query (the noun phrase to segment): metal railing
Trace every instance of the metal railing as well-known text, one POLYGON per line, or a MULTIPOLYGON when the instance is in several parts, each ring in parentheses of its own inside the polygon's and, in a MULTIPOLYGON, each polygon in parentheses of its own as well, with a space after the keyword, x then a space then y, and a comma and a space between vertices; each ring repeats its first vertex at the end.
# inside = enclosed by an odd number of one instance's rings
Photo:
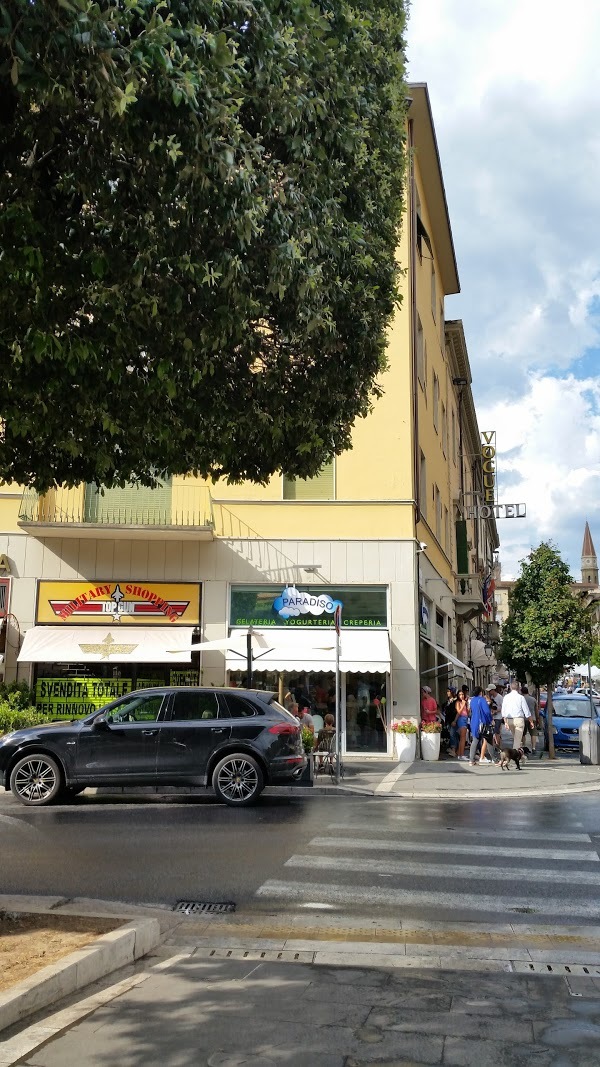
POLYGON ((167 492, 164 488, 144 492, 142 500, 136 500, 136 490, 132 488, 130 500, 127 500, 127 490, 120 491, 118 501, 112 501, 109 493, 105 495, 89 486, 53 489, 42 495, 29 488, 24 491, 19 510, 19 519, 22 524, 42 524, 132 527, 213 527, 212 500, 209 487, 183 483, 172 485, 167 492), (156 503, 152 502, 152 492, 156 492, 156 503))

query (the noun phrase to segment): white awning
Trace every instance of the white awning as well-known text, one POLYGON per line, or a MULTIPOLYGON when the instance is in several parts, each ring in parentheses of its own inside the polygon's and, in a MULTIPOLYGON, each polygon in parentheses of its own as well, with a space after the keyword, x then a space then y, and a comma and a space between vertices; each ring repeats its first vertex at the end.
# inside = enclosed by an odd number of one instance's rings
MULTIPOLYGON (((253 671, 284 671, 288 672, 309 671, 323 672, 335 670, 335 631, 331 629, 303 629, 291 627, 287 630, 261 631, 268 644, 267 652, 254 651, 253 671)), ((390 671, 389 631, 352 631, 342 630, 341 641, 340 670, 344 672, 377 672, 386 673, 390 671)), ((246 670, 245 652, 238 656, 229 649, 226 658, 226 666, 229 671, 246 670)), ((232 635, 235 640, 235 630, 232 635)))
POLYGON ((101 663, 191 663, 191 655, 189 650, 193 631, 191 627, 167 627, 163 626, 143 627, 125 625, 97 627, 87 626, 36 626, 26 632, 21 650, 18 658, 20 662, 101 663), (167 654, 166 648, 180 648, 179 652, 167 654))
POLYGON ((436 650, 439 655, 444 658, 445 662, 427 671, 421 672, 423 674, 438 672, 447 666, 451 665, 460 669, 461 674, 472 680, 473 673, 471 668, 442 646, 438 645, 422 636, 422 640, 436 650))

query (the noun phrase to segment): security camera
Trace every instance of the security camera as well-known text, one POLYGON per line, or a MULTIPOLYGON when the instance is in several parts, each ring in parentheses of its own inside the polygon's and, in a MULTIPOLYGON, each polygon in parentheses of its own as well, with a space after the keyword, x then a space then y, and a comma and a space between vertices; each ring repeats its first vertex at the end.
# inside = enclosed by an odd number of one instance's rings
POLYGON ((419 547, 418 551, 420 552, 424 552, 428 546, 427 545, 427 544, 423 542, 419 542, 419 547))

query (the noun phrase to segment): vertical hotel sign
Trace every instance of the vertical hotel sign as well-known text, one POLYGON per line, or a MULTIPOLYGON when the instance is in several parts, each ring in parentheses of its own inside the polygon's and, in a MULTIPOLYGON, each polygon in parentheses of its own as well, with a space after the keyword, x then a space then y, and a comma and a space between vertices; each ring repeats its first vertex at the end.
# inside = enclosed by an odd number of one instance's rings
POLYGON ((496 431, 483 431, 481 435, 481 448, 483 467, 483 484, 484 488, 483 499, 484 505, 494 505, 496 501, 496 431))

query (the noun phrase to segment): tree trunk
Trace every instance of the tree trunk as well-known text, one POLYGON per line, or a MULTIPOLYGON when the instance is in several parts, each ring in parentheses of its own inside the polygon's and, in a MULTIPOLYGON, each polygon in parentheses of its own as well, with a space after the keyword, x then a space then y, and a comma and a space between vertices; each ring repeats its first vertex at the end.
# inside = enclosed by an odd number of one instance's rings
POLYGON ((549 757, 551 760, 555 759, 555 752, 553 726, 553 709, 552 694, 553 684, 552 680, 547 683, 547 693, 546 716, 548 735, 548 749, 549 757))

